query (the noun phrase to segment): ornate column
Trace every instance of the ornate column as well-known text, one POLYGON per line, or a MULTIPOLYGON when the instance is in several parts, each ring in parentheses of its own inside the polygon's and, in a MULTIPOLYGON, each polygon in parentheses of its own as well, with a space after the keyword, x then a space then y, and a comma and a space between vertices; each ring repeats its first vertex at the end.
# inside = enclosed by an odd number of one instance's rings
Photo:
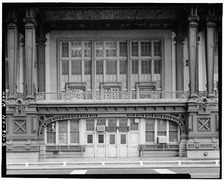
POLYGON ((198 25, 197 21, 199 21, 199 17, 197 15, 197 8, 192 6, 190 15, 188 18, 189 22, 190 20, 189 27, 189 48, 188 46, 189 52, 189 64, 190 88, 190 97, 192 98, 197 97, 197 76, 197 71, 198 53, 198 42, 197 44, 198 38, 198 25))
POLYGON ((215 14, 214 10, 209 10, 209 12, 207 18, 206 17, 207 23, 207 27, 206 50, 206 59, 207 77, 207 93, 208 97, 214 97, 214 66, 215 44, 215 26, 216 24, 214 23, 215 19, 215 14))
POLYGON ((183 91, 184 89, 184 72, 183 65, 184 67, 183 62, 183 45, 184 37, 180 35, 178 35, 175 37, 176 45, 176 91, 183 91))
POLYGON ((38 58, 37 62, 38 72, 37 71, 38 75, 38 84, 39 92, 45 92, 46 89, 45 84, 45 43, 47 39, 45 37, 45 33, 43 28, 40 24, 40 34, 38 40, 37 38, 38 46, 38 58))
POLYGON ((24 18, 25 26, 25 50, 26 68, 26 91, 27 95, 26 99, 30 100, 34 100, 34 96, 33 77, 33 64, 35 60, 36 50, 36 24, 35 19, 34 12, 32 8, 27 8, 26 11, 26 17, 24 18))
POLYGON ((16 68, 18 57, 18 51, 19 43, 18 45, 19 39, 18 29, 17 24, 16 13, 15 11, 11 11, 9 15, 8 23, 7 28, 7 40, 8 48, 7 46, 8 56, 8 64, 9 82, 9 100, 12 99, 16 99, 16 82, 17 66, 16 68))

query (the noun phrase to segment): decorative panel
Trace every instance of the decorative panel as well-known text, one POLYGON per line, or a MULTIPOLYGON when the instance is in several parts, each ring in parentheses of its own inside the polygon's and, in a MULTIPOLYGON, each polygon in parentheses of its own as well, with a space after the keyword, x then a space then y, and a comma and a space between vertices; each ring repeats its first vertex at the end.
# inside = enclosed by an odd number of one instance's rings
POLYGON ((193 117, 194 116, 190 115, 188 121, 188 130, 193 131, 193 117))
POLYGON ((14 133, 16 133, 25 134, 26 132, 26 120, 14 120, 14 133))
POLYGON ((32 117, 32 131, 34 134, 37 130, 37 122, 36 117, 32 117))
POLYGON ((210 123, 211 125, 210 120, 210 118, 198 118, 198 131, 204 131, 202 132, 206 131, 210 131, 211 130, 210 123))
POLYGON ((217 115, 215 116, 216 122, 216 129, 218 132, 219 128, 219 115, 217 115))

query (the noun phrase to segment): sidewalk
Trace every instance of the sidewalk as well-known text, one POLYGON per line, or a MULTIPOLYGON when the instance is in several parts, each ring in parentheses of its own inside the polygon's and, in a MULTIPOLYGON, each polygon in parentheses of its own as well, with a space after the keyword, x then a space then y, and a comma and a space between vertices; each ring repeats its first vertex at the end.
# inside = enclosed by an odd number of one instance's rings
POLYGON ((142 159, 138 158, 87 158, 65 159, 45 159, 44 162, 31 162, 7 163, 7 169, 89 169, 94 168, 92 169, 103 168, 137 168, 168 167, 220 167, 220 161, 218 160, 190 160, 186 158, 182 158, 178 157, 179 158, 146 158, 142 159))

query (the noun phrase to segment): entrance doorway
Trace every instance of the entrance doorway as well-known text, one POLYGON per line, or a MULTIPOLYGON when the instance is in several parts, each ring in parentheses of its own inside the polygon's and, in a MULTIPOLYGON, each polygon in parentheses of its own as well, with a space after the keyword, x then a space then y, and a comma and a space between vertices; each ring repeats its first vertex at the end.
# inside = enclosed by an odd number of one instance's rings
POLYGON ((97 142, 96 155, 96 157, 105 157, 106 152, 105 137, 105 133, 100 133, 98 134, 97 135, 97 139, 96 137, 97 142))
POLYGON ((108 136, 108 157, 117 157, 117 134, 115 133, 109 133, 108 136))
POLYGON ((120 151, 119 156, 120 157, 128 157, 128 146, 127 137, 127 133, 119 133, 119 142, 120 140, 119 145, 119 153, 120 151))

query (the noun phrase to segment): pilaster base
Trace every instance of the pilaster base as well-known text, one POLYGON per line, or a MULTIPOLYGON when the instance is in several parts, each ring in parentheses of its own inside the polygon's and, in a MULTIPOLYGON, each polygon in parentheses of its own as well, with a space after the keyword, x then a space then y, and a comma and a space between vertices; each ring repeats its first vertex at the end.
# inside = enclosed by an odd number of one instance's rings
POLYGON ((220 154, 219 150, 187 150, 187 158, 190 159, 204 159, 202 160, 209 159, 218 159, 220 158, 220 154))

